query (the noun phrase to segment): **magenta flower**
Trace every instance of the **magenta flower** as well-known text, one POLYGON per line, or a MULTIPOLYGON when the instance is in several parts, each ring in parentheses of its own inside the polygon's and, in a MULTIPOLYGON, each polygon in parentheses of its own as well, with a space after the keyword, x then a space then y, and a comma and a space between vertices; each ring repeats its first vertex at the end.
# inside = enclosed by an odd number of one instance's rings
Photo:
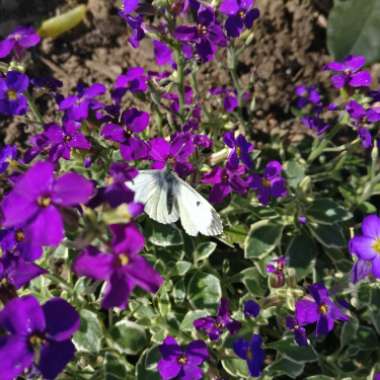
POLYGON ((304 327, 302 327, 294 317, 288 316, 286 319, 286 325, 289 330, 294 334, 294 336, 296 343, 300 346, 307 346, 308 344, 307 336, 306 335, 306 331, 304 327))
POLYGON ((61 298, 52 298, 41 307, 35 296, 24 296, 10 301, 0 313, 0 327, 7 333, 0 341, 0 372, 2 380, 13 380, 34 364, 44 378, 48 380, 55 379, 74 356, 75 348, 70 339, 79 328, 80 322, 79 315, 73 307, 61 298))
POLYGON ((268 273, 272 274, 271 283, 272 287, 277 288, 284 286, 285 282, 285 271, 286 261, 287 261, 285 256, 281 256, 273 260, 268 264, 267 263, 266 269, 267 273, 268 273))
POLYGON ((198 380, 203 378, 203 373, 201 368, 199 368, 208 357, 208 352, 206 344, 201 340, 192 341, 185 349, 179 346, 174 337, 168 336, 159 347, 162 358, 159 360, 157 368, 160 375, 163 380, 169 380, 175 378, 179 380, 198 380))
POLYGON ((45 130, 42 134, 45 139, 46 137, 46 143, 49 148, 49 160, 56 163, 61 157, 66 160, 70 160, 72 151, 73 149, 84 150, 88 150, 91 148, 91 144, 80 130, 81 126, 80 123, 70 120, 64 122, 62 127, 54 123, 49 124, 45 126, 45 130))
POLYGON ((265 357, 265 353, 261 346, 262 346, 262 339, 260 335, 254 334, 249 342, 244 339, 240 338, 233 342, 233 349, 236 355, 247 362, 248 369, 251 376, 256 377, 260 376, 264 362, 265 357))
POLYGON ((0 114, 9 116, 16 115, 21 115, 26 113, 28 109, 28 105, 27 100, 24 94, 27 90, 29 85, 29 81, 28 77, 24 74, 17 71, 9 71, 4 79, 0 77, 0 114))
POLYGON ((31 236, 35 245, 46 245, 54 246, 60 243, 64 236, 64 229, 62 217, 60 213, 60 207, 68 207, 75 206, 88 201, 93 192, 93 187, 92 183, 76 173, 67 173, 56 179, 54 177, 54 168, 52 164, 47 162, 37 162, 24 173, 17 181, 11 192, 4 197, 2 204, 2 208, 4 216, 4 227, 18 227, 24 225, 27 234, 31 236))
POLYGON ((111 253, 104 253, 91 246, 85 249, 75 260, 73 266, 74 271, 79 275, 83 275, 101 281, 107 281, 107 286, 102 303, 102 307, 107 308, 117 307, 124 308, 127 306, 130 293, 138 286, 146 291, 153 293, 157 291, 163 282, 162 278, 147 261, 139 254, 144 246, 144 238, 136 226, 130 223, 126 225, 114 225, 110 226, 112 237, 111 253))
POLYGON ((248 180, 244 178, 245 172, 246 174, 246 169, 243 165, 239 165, 236 169, 231 170, 228 168, 215 167, 211 172, 205 174, 202 178, 202 183, 213 185, 212 189, 211 189, 209 198, 212 203, 219 203, 223 201, 230 193, 235 192, 243 196, 247 191, 249 184, 248 180))
POLYGON ((150 159, 153 161, 152 168, 157 169, 163 169, 167 165, 171 165, 178 174, 185 176, 189 174, 192 170, 192 166, 188 161, 195 149, 191 136, 191 134, 184 133, 176 135, 170 142, 160 137, 154 138, 149 141, 150 151, 150 159))
POLYGON ((364 272, 368 273, 368 268, 371 267, 371 272, 374 277, 380 278, 380 218, 374 214, 365 217, 362 223, 362 235, 353 236, 349 243, 349 249, 351 253, 356 255, 360 262, 356 263, 355 271, 359 271, 357 274, 361 273, 363 275, 355 276, 359 279, 364 277, 364 272), (366 260, 367 264, 362 263, 366 260))
POLYGON ((40 37, 37 33, 33 27, 27 27, 19 26, 10 34, 4 40, 0 41, 0 58, 7 57, 13 51, 18 58, 21 58, 26 49, 36 45, 40 42, 40 37))
POLYGON ((127 74, 122 74, 117 77, 113 87, 112 97, 118 104, 124 95, 128 90, 132 93, 147 92, 148 88, 148 78, 143 67, 130 67, 126 73, 127 74))
POLYGON ((140 41, 144 38, 145 34, 143 27, 143 17, 139 14, 135 12, 138 10, 139 0, 122 0, 120 15, 125 20, 132 30, 131 36, 128 41, 133 48, 138 48, 140 41))
POLYGON ((338 73, 331 77, 331 83, 335 88, 340 89, 348 85, 349 86, 354 88, 361 87, 369 87, 372 81, 371 74, 367 71, 359 71, 365 64, 366 60, 364 56, 353 56, 351 55, 341 62, 332 62, 326 65, 326 69, 338 73))
POLYGON ((319 283, 309 286, 308 290, 313 299, 303 299, 296 302, 296 319, 300 326, 316 323, 316 335, 318 336, 327 334, 333 329, 335 320, 346 321, 350 318, 343 313, 341 307, 334 303, 330 297, 327 290, 323 284, 319 283))
POLYGON ((120 143, 120 151, 123 158, 128 161, 145 159, 148 155, 148 145, 141 139, 134 134, 140 133, 148 127, 150 116, 147 112, 140 111, 133 107, 124 112, 121 117, 123 124, 127 128, 124 128, 118 124, 113 123, 109 123, 104 126, 101 133, 104 138, 110 140, 120 143))
POLYGON ((224 14, 228 16, 225 25, 226 30, 228 36, 234 38, 239 37, 245 26, 247 29, 251 29, 255 20, 260 16, 260 12, 257 8, 253 8, 254 6, 254 0, 223 0, 220 5, 219 10, 224 14))
POLYGON ((158 40, 153 40, 153 44, 154 54, 156 62, 156 64, 160 66, 165 65, 171 65, 175 63, 172 56, 172 52, 170 48, 167 44, 162 42, 158 40))
POLYGON ((278 198, 283 197, 287 195, 286 183, 285 179, 281 176, 282 166, 280 162, 274 160, 267 163, 263 173, 265 174, 261 175, 254 173, 251 178, 251 185, 252 189, 256 192, 258 199, 262 204, 266 205, 270 202, 272 198, 278 198))
POLYGON ((229 302, 226 298, 222 298, 219 305, 217 315, 204 317, 198 319, 193 322, 194 327, 198 330, 203 330, 208 336, 212 340, 218 340, 220 336, 226 329, 233 335, 238 332, 241 326, 241 323, 231 318, 231 314, 229 308, 229 302))
POLYGON ((59 104, 59 109, 65 112, 66 119, 78 121, 84 120, 88 118, 88 114, 90 109, 98 109, 101 105, 95 98, 100 96, 104 94, 106 90, 105 86, 99 83, 96 83, 87 88, 83 86, 78 86, 77 93, 78 91, 78 95, 73 95, 66 98, 62 100, 59 104))

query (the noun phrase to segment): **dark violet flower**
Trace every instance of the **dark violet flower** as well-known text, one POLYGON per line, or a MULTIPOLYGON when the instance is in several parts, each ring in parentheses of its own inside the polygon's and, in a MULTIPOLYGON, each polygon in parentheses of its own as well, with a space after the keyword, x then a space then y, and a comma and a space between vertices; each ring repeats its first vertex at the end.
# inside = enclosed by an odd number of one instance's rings
POLYGON ((208 357, 208 352, 206 344, 201 340, 192 341, 185 349, 179 346, 174 337, 168 336, 159 347, 162 358, 158 362, 157 368, 160 375, 163 380, 169 380, 175 378, 179 380, 198 380, 203 378, 203 373, 200 367, 208 357))
MULTIPOLYGON (((349 249, 351 253, 356 255, 360 261, 368 261, 367 265, 361 262, 356 264, 355 271, 359 271, 359 273, 367 272, 370 264, 372 275, 376 278, 380 278, 380 218, 374 214, 365 217, 362 223, 362 235, 353 236, 349 243, 349 249)), ((359 279, 365 277, 358 275, 359 279)))
POLYGON ((183 133, 177 135, 169 142, 160 137, 154 138, 149 141, 150 150, 149 154, 152 161, 152 168, 157 169, 163 169, 168 165, 172 166, 175 171, 182 176, 188 175, 192 170, 192 166, 189 162, 189 158, 193 153, 195 149, 191 136, 191 134, 183 133))
POLYGON ((210 94, 215 96, 219 95, 223 95, 223 105, 226 112, 233 112, 238 106, 237 90, 229 89, 225 87, 214 87, 209 90, 210 94))
POLYGON ((196 25, 183 25, 177 26, 174 32, 174 37, 179 41, 183 43, 183 52, 188 59, 192 57, 192 45, 194 45, 195 52, 198 54, 202 61, 206 62, 212 60, 219 46, 220 47, 224 47, 228 44, 222 28, 219 24, 216 19, 215 11, 210 7, 201 5, 197 2, 193 2, 198 4, 196 15, 196 25))
POLYGON ((306 107, 306 106, 310 104, 313 106, 319 106, 321 102, 321 98, 320 94, 315 86, 305 86, 301 85, 296 87, 295 92, 297 96, 296 102, 296 106, 298 109, 302 109, 306 107))
POLYGON ((274 198, 278 198, 283 197, 287 195, 286 181, 281 174, 282 170, 282 166, 280 162, 274 160, 269 162, 268 162, 264 170, 264 174, 260 175, 255 173, 251 176, 251 186, 256 193, 258 199, 262 204, 266 205, 274 198))
POLYGON ((244 339, 240 338, 233 342, 233 349, 237 356, 246 361, 251 376, 256 377, 260 376, 264 362, 265 356, 264 350, 261 347, 262 343, 262 339, 260 335, 254 334, 249 342, 244 339))
POLYGON ((143 67, 130 67, 125 74, 122 74, 117 77, 113 87, 112 97, 118 104, 126 92, 129 91, 132 93, 144 92, 143 93, 147 92, 148 88, 148 78, 143 67))
POLYGON ((271 261, 266 267, 266 271, 272 275, 271 279, 271 283, 272 287, 277 288, 282 287, 285 283, 285 271, 286 261, 287 261, 285 256, 281 256, 271 261))
POLYGON ((9 71, 4 79, 0 77, 0 114, 6 115, 8 116, 25 114, 27 112, 28 108, 27 100, 24 94, 28 88, 29 84, 29 80, 27 76, 21 72, 15 71, 9 71))
POLYGON ((139 5, 139 0, 122 0, 121 7, 120 15, 128 24, 132 31, 131 35, 128 41, 133 48, 138 48, 141 40, 145 37, 145 34, 143 26, 143 18, 141 14, 136 13, 139 5))
POLYGON ((330 297, 327 290, 323 284, 319 283, 309 286, 308 290, 313 299, 303 299, 296 302, 296 319, 301 327, 310 324, 317 323, 316 330, 316 336, 326 335, 333 329, 335 320, 348 321, 348 316, 344 314, 340 306, 334 303, 330 297))
POLYGON ((355 284, 365 278, 372 274, 372 262, 367 260, 358 259, 354 264, 351 271, 351 280, 353 284, 355 284))
POLYGON ((94 98, 101 96, 106 92, 105 86, 99 83, 96 83, 87 88, 83 86, 78 86, 78 95, 73 95, 63 99, 59 104, 59 110, 64 111, 67 119, 78 121, 83 120, 88 118, 88 114, 90 109, 96 109, 100 107, 100 103, 94 98))
POLYGON ((223 0, 220 5, 219 10, 224 14, 228 16, 225 25, 226 30, 229 37, 239 37, 245 27, 248 29, 252 28, 254 22, 260 15, 258 8, 254 8, 254 0, 223 0))
POLYGON ((33 27, 27 27, 19 26, 10 34, 4 40, 0 41, 0 58, 7 57, 13 51, 18 58, 22 56, 26 49, 36 45, 40 42, 40 37, 37 33, 33 27))
POLYGON ((326 69, 338 73, 331 77, 331 83, 335 88, 340 89, 348 85, 349 86, 354 88, 361 87, 369 87, 372 81, 371 74, 367 71, 359 71, 365 64, 366 60, 364 56, 351 56, 353 55, 347 57, 344 61, 340 62, 333 61, 326 65, 326 69))
POLYGON ((31 237, 35 245, 46 245, 55 246, 64 238, 64 229, 62 217, 60 211, 60 207, 71 207, 88 201, 93 192, 93 187, 92 183, 80 175, 75 173, 67 173, 56 179, 54 177, 54 167, 51 163, 45 162, 37 162, 24 173, 17 181, 11 192, 4 197, 2 204, 2 208, 4 216, 4 227, 17 227, 25 225, 26 234, 31 237))
POLYGON ((318 136, 321 135, 327 131, 330 127, 330 125, 317 115, 306 115, 308 116, 304 116, 300 119, 305 127, 316 132, 318 136))
POLYGON ((146 291, 153 293, 157 291, 163 282, 162 278, 140 253, 144 246, 144 238, 136 226, 131 223, 124 225, 119 224, 110 226, 112 237, 112 244, 110 253, 104 253, 91 246, 85 249, 75 260, 73 266, 74 271, 79 275, 83 275, 99 281, 107 281, 107 286, 101 307, 108 308, 116 307, 123 308, 127 306, 130 293, 138 286, 146 291))
POLYGON ((79 314, 73 307, 61 298, 52 298, 41 307, 35 296, 24 296, 10 301, 0 313, 0 327, 8 333, 0 341, 0 370, 1 378, 5 380, 15 379, 34 364, 44 378, 48 380, 55 379, 68 363, 74 358, 75 348, 70 339, 79 328, 80 322, 79 314))
POLYGON ((57 124, 53 123, 46 125, 43 133, 43 137, 46 138, 46 143, 49 148, 49 160, 56 162, 61 157, 68 161, 71 157, 72 149, 84 150, 88 150, 91 148, 91 144, 80 130, 81 126, 80 123, 70 120, 64 122, 62 127, 57 124))
POLYGON ((247 141, 243 135, 238 135, 235 139, 234 132, 226 132, 224 135, 224 142, 231 150, 228 157, 228 161, 226 166, 231 170, 238 167, 239 163, 239 159, 247 168, 253 168, 253 163, 250 154, 253 150, 253 145, 247 141))
POLYGON ((46 270, 31 262, 26 261, 22 258, 11 254, 7 254, 0 257, 0 299, 4 304, 7 303, 12 296, 16 296, 15 290, 20 288, 28 284, 33 279, 47 272, 46 270))
POLYGON ((5 145, 0 151, 0 174, 5 172, 10 164, 10 163, 16 159, 17 153, 17 149, 15 145, 5 145))
POLYGON ((294 334, 294 336, 296 343, 300 346, 307 346, 308 342, 305 328, 301 326, 300 325, 294 317, 288 316, 286 319, 286 325, 289 330, 294 334))
POLYGON ((209 198, 212 203, 219 203, 223 201, 230 193, 235 192, 243 196, 247 191, 249 184, 248 180, 244 176, 246 173, 246 169, 244 165, 239 165, 236 169, 232 170, 228 168, 215 167, 211 172, 205 174, 202 178, 202 183, 213 185, 212 189, 211 189, 209 198))
POLYGON ((147 158, 148 154, 148 145, 141 139, 134 134, 140 133, 148 127, 150 116, 147 112, 140 111, 133 107, 124 112, 121 117, 123 124, 126 128, 114 123, 106 124, 103 128, 101 133, 104 138, 114 141, 120 144, 120 151, 123 158, 128 161, 135 160, 141 160, 147 158))
POLYGON ((218 340, 223 332, 227 329, 231 335, 235 334, 241 327, 241 323, 231 318, 229 307, 229 303, 227 299, 222 298, 219 305, 217 315, 204 317, 198 319, 193 322, 194 327, 198 330, 203 330, 208 336, 212 340, 218 340))
POLYGON ((256 302, 253 300, 248 300, 244 302, 243 306, 243 310, 245 317, 249 318, 253 317, 255 318, 259 315, 260 311, 260 305, 256 302))
POLYGON ((302 225, 304 225, 308 223, 307 217, 304 215, 299 215, 297 218, 298 223, 302 225))
POLYGON ((167 44, 162 42, 158 40, 153 40, 153 44, 154 54, 157 65, 161 66, 164 65, 170 65, 174 64, 174 61, 172 56, 172 52, 170 48, 167 44))

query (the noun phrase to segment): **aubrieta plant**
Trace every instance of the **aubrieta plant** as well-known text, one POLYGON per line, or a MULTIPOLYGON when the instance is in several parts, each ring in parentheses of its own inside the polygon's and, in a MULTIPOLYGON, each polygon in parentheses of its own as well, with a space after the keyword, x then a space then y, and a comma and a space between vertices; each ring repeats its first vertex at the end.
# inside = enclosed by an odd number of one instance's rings
POLYGON ((26 125, 26 138, 13 145, 0 145, 0 380, 26 379, 99 380, 104 379, 143 380, 249 379, 370 379, 379 377, 380 291, 380 219, 378 215, 380 91, 372 87, 372 79, 362 56, 351 56, 320 68, 329 75, 329 86, 302 82, 295 89, 294 113, 306 128, 303 142, 292 142, 273 133, 261 141, 254 125, 255 98, 254 83, 243 82, 239 70, 239 58, 252 39, 260 12, 254 0, 223 0, 219 2, 122 0, 118 12, 127 24, 131 49, 139 49, 143 38, 150 42, 156 70, 130 66, 110 84, 79 82, 71 93, 63 93, 61 81, 51 77, 33 78, 29 50, 36 49, 41 37, 32 27, 18 27, 0 43, 0 116, 7 122, 16 117, 26 125), (141 173, 161 173, 138 192, 150 203, 145 210, 132 189, 141 173), (209 83, 199 78, 203 70, 222 70, 225 83, 209 83), (182 225, 204 225, 211 214, 210 229, 182 229, 182 225), (48 97, 49 109, 40 108, 40 96, 48 97), (152 219, 166 220, 166 225, 152 219), (199 201, 190 205, 193 196, 199 201))

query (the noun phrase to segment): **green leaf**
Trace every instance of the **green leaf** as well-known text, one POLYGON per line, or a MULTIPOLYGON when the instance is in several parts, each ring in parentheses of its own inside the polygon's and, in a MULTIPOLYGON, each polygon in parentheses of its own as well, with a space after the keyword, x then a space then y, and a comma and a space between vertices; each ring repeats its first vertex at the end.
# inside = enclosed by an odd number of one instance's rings
POLYGON ((236 277, 236 282, 243 282, 249 292, 256 296, 264 296, 267 290, 267 280, 261 275, 256 267, 252 267, 246 269, 242 271, 231 280, 235 280, 236 277))
POLYGON ((103 333, 102 327, 99 321, 97 314, 85 309, 80 312, 80 328, 78 332, 73 336, 73 341, 78 351, 91 352, 98 352, 101 348, 103 333))
POLYGON ((343 222, 352 219, 352 213, 342 206, 341 206, 331 199, 323 199, 316 199, 306 212, 309 217, 314 221, 324 224, 335 224, 343 222))
POLYGON ((161 224, 153 221, 149 219, 147 223, 146 228, 148 239, 151 243, 157 246, 163 247, 178 246, 183 244, 183 239, 182 234, 179 228, 173 224, 161 224))
POLYGON ((104 380, 125 380, 128 372, 127 368, 127 364, 123 359, 118 356, 115 355, 107 352, 105 357, 104 370, 104 380))
POLYGON ((191 278, 189 282, 187 292, 189 301, 194 308, 202 309, 204 308, 215 309, 220 299, 222 294, 220 282, 218 278, 214 275, 202 272, 196 272, 191 278))
POLYGON ((205 260, 214 252, 217 246, 218 245, 214 242, 203 242, 205 243, 200 243, 196 248, 194 252, 194 258, 195 262, 197 262, 205 260))
POLYGON ((244 246, 244 242, 246 238, 248 231, 248 227, 243 224, 238 224, 236 225, 230 226, 225 228, 224 233, 225 238, 228 243, 233 244, 238 244, 242 249, 244 246))
POLYGON ((272 378, 277 378, 277 376, 284 375, 288 376, 293 379, 294 379, 301 375, 303 371, 304 367, 304 363, 299 363, 285 358, 281 358, 268 367, 267 368, 267 373, 268 373, 274 377, 272 378))
POLYGON ((226 372, 228 373, 235 378, 242 378, 246 379, 250 378, 246 362, 244 360, 236 358, 230 358, 222 360, 222 365, 226 372))
POLYGON ((186 331, 193 331, 194 329, 193 323, 194 321, 195 320, 205 316, 209 315, 209 312, 205 310, 193 310, 195 311, 191 311, 187 312, 183 320, 182 321, 180 326, 181 330, 186 331))
POLYGON ((181 276, 183 276, 188 272, 192 265, 190 262, 180 260, 182 261, 177 261, 175 265, 175 271, 174 275, 181 276))
POLYGON ((286 255, 289 259, 288 263, 289 267, 295 268, 296 272, 298 278, 301 278, 309 274, 315 256, 315 252, 316 248, 314 242, 306 233, 295 235, 290 241, 286 251, 286 255))
POLYGON ((300 182, 301 182, 305 175, 305 167, 304 163, 303 165, 299 163, 295 160, 292 160, 287 162, 284 166, 285 172, 287 177, 288 183, 292 188, 296 188, 300 182))
POLYGON ((252 225, 248 235, 245 241, 245 258, 263 258, 275 249, 280 242, 282 237, 283 226, 269 222, 268 220, 264 220, 256 223, 252 225))
POLYGON ((340 226, 332 224, 333 225, 310 225, 309 228, 312 234, 320 243, 326 247, 331 248, 338 248, 346 246, 347 242, 342 228, 340 226))
POLYGON ((322 375, 314 375, 309 377, 308 377, 304 380, 336 380, 333 378, 328 376, 322 375))
POLYGON ((136 366, 136 380, 160 380, 161 378, 157 370, 157 364, 161 357, 159 350, 157 346, 155 346, 145 351, 140 357, 138 362, 136 366))
POLYGON ((116 323, 110 330, 110 334, 113 339, 115 345, 118 350, 126 354, 136 354, 142 351, 145 347, 147 343, 147 337, 144 329, 139 325, 133 322, 127 320, 123 320, 116 323))
POLYGON ((311 346, 305 347, 301 347, 297 345, 294 341, 293 337, 289 337, 268 345, 269 348, 273 348, 282 353, 284 357, 286 357, 291 360, 298 362, 311 362, 315 361, 319 358, 311 346))
POLYGON ((366 56, 369 63, 377 61, 380 57, 380 41, 379 37, 380 29, 380 2, 377 0, 335 0, 333 8, 329 16, 327 34, 327 43, 329 51, 338 59, 342 59, 350 54, 366 56))
POLYGON ((350 318, 350 320, 344 323, 341 330, 340 343, 340 344, 342 348, 346 346, 346 345, 350 345, 355 337, 356 336, 359 325, 357 320, 353 318, 350 318))

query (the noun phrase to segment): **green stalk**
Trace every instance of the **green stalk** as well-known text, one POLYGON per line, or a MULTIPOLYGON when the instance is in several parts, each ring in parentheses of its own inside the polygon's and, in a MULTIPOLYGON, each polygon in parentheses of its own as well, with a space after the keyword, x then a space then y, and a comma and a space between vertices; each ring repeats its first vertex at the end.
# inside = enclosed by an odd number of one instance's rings
POLYGON ((179 110, 179 115, 181 119, 182 122, 186 121, 185 120, 185 87, 184 83, 185 79, 185 61, 183 56, 180 50, 180 48, 177 48, 175 52, 175 57, 177 66, 178 84, 179 110))

